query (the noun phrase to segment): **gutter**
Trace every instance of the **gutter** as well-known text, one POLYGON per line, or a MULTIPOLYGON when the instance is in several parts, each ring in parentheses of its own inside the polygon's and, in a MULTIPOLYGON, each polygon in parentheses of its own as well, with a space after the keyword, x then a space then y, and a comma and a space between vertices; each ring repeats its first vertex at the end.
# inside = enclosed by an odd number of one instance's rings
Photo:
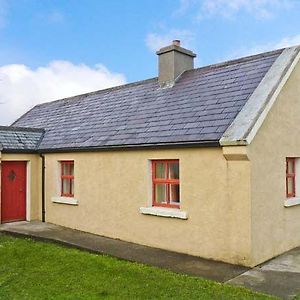
POLYGON ((76 147, 54 148, 34 149, 36 150, 28 149, 5 149, 1 152, 5 153, 18 154, 16 153, 37 154, 55 153, 72 152, 94 152, 99 151, 130 150, 153 149, 158 149, 163 148, 161 149, 178 148, 192 148, 219 147, 221 146, 218 140, 211 140, 213 141, 208 141, 198 142, 200 141, 192 142, 159 143, 155 144, 136 144, 122 145, 100 146, 76 147))
POLYGON ((41 153, 40 152, 40 156, 42 160, 42 222, 45 222, 45 216, 46 212, 45 207, 45 156, 41 153))
POLYGON ((15 154, 23 153, 26 154, 37 154, 37 150, 29 149, 10 149, 7 148, 3 149, 2 153, 15 154))
POLYGON ((200 141, 195 142, 169 143, 147 144, 120 145, 104 146, 100 146, 78 147, 54 148, 39 149, 39 152, 48 153, 52 153, 75 152, 88 152, 107 151, 130 150, 153 149, 158 149, 181 148, 195 148, 216 147, 220 147, 219 141, 208 141, 198 142, 200 141))

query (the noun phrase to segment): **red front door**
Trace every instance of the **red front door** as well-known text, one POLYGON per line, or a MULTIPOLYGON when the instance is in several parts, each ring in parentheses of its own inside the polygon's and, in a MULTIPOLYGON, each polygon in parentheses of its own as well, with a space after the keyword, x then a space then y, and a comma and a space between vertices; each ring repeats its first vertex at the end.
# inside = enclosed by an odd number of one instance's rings
POLYGON ((10 162, 6 161, 2 161, 1 166, 2 166, 1 171, 1 222, 10 222, 17 221, 26 220, 26 162, 12 161, 10 162))

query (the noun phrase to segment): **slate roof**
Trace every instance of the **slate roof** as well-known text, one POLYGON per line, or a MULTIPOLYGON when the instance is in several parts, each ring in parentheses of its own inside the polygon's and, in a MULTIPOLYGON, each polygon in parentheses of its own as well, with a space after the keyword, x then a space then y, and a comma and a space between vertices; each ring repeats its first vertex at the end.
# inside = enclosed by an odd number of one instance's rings
POLYGON ((284 49, 187 71, 182 75, 172 88, 161 89, 156 78, 125 85, 38 105, 15 122, 13 126, 45 128, 45 135, 38 148, 42 150, 61 149, 80 149, 120 147, 151 146, 174 144, 205 143, 218 142, 221 137, 240 111, 272 65, 284 49))
POLYGON ((0 126, 0 151, 9 151, 13 150, 22 151, 36 151, 42 138, 45 130, 40 129, 28 128, 24 128, 10 127, 0 126))

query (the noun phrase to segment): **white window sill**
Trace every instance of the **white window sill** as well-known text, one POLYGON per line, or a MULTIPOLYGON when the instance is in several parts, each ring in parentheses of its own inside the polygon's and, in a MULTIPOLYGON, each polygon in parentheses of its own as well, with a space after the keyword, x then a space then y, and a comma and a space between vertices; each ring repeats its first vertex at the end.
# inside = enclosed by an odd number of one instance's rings
POLYGON ((182 211, 179 209, 173 208, 155 207, 141 207, 140 209, 140 213, 142 214, 159 216, 162 217, 166 217, 184 219, 188 219, 188 215, 186 211, 182 211))
POLYGON ((54 203, 64 204, 73 205, 78 205, 78 200, 72 197, 52 197, 51 200, 54 203))
POLYGON ((294 197, 292 198, 287 198, 284 203, 285 208, 286 207, 290 207, 293 206, 300 205, 300 197, 294 197))

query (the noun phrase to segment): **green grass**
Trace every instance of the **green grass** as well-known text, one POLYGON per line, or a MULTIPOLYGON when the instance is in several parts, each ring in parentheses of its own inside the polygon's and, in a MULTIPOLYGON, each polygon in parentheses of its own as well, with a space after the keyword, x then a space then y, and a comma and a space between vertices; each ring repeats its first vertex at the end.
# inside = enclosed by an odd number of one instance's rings
POLYGON ((29 239, 15 238, 0 234, 0 299, 123 299, 255 299, 274 299, 267 296, 249 291, 245 289, 221 284, 207 280, 178 274, 168 271, 135 263, 119 260, 111 257, 94 254, 49 243, 39 242, 29 239))

